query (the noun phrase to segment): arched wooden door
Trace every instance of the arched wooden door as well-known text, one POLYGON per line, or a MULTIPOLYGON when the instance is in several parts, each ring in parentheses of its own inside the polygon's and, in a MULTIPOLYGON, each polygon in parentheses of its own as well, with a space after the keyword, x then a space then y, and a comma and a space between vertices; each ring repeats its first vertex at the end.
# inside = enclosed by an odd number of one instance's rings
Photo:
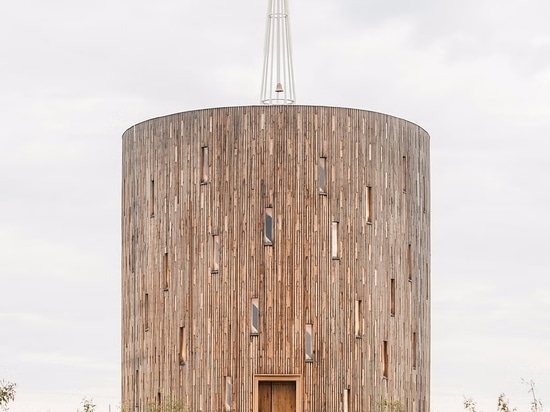
POLYGON ((296 405, 296 381, 260 381, 258 388, 258 412, 297 412, 296 405))

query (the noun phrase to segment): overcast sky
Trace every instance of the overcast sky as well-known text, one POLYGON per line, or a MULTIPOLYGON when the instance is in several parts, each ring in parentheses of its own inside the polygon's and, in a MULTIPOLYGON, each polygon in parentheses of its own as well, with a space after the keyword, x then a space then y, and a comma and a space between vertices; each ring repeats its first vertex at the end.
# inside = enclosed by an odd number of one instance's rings
MULTIPOLYGON (((17 398, 10 412, 75 412, 84 396, 94 398, 98 412, 116 411, 120 396, 120 228, 121 134, 133 124, 157 116, 201 108, 259 103, 263 46, 267 0, 71 0, 20 0, 3 3, 0 12, 0 378, 18 383, 17 398)), ((550 2, 546 0, 420 0, 290 0, 297 99, 298 104, 345 106, 383 112, 415 122, 430 132, 432 153, 432 412, 461 412, 464 395, 474 397, 484 412, 495 410, 497 396, 504 391, 521 411, 529 411, 529 394, 520 379, 535 380, 538 395, 550 410, 550 167, 550 2)))

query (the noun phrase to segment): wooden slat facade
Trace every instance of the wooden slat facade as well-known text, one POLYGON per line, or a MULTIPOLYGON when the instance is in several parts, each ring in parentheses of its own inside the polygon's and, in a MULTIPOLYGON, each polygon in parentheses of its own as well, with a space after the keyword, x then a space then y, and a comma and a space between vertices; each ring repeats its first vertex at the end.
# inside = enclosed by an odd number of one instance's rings
POLYGON ((134 411, 147 411, 147 404, 178 399, 193 411, 256 411, 259 385, 266 381, 296 381, 297 411, 377 411, 380 400, 401 401, 406 411, 429 412, 430 330, 430 243, 429 136, 421 127, 399 118, 364 110, 310 106, 248 106, 191 111, 153 119, 131 127, 123 135, 122 291, 123 295, 122 403, 134 411))

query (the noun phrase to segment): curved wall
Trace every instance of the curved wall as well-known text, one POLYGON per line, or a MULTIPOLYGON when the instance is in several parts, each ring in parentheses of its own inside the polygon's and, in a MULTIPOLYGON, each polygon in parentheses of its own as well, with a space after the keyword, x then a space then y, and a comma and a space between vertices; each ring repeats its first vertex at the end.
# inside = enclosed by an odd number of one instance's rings
POLYGON ((290 385, 285 398, 293 398, 295 411, 376 411, 380 401, 398 401, 409 411, 429 411, 430 268, 429 135, 419 126, 395 117, 363 110, 309 106, 250 106, 191 111, 152 119, 132 127, 123 134, 123 251, 122 274, 123 308, 122 403, 133 410, 146 411, 151 403, 165 404, 175 399, 185 403, 191 411, 263 411, 277 399, 278 383, 290 385))

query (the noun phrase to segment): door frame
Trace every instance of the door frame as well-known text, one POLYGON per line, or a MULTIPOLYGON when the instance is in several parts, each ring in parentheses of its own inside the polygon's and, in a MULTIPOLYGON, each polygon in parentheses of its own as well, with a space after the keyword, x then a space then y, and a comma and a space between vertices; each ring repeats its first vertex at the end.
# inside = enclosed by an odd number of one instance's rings
POLYGON ((253 388, 253 411, 258 412, 259 402, 259 383, 263 381, 271 381, 269 382, 280 381, 295 382, 296 390, 296 412, 302 412, 303 401, 302 396, 303 392, 302 387, 302 375, 285 375, 263 374, 254 375, 253 388))

